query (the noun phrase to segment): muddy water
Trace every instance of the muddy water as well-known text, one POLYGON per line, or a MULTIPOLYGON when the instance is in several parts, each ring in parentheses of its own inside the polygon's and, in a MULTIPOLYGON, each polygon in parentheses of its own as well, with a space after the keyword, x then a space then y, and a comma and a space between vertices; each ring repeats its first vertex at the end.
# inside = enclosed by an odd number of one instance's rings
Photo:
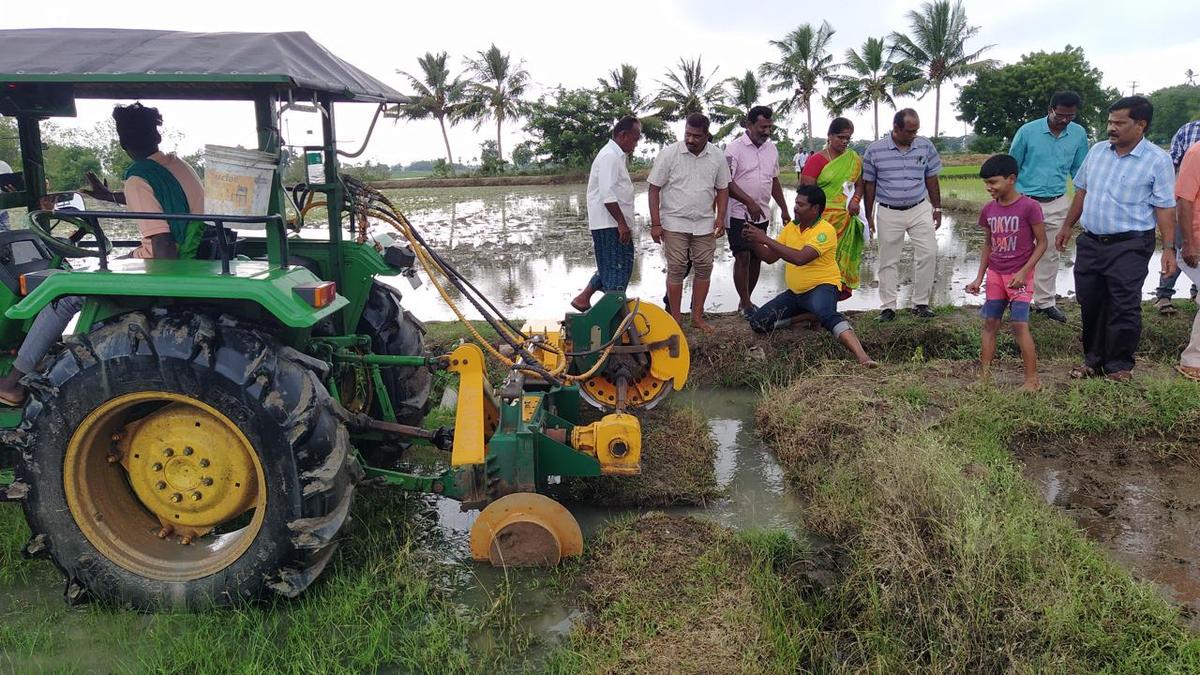
MULTIPOLYGON (((734 529, 784 529, 803 537, 798 529, 803 505, 794 494, 786 490, 782 469, 754 432, 753 412, 758 399, 757 393, 741 390, 688 390, 673 396, 671 405, 693 405, 709 419, 710 433, 718 446, 714 469, 724 496, 706 507, 652 509, 676 515, 691 515, 711 520, 734 529)), ((564 593, 556 584, 556 572, 543 570, 496 570, 488 566, 469 562, 467 536, 478 511, 460 512, 458 503, 438 498, 433 501, 446 542, 450 542, 450 554, 464 561, 466 565, 457 585, 458 598, 467 605, 488 607, 506 581, 511 584, 513 611, 520 625, 545 641, 552 642, 566 635, 582 613, 574 603, 574 593, 564 593)), ((583 529, 585 546, 610 520, 642 512, 635 508, 599 508, 583 504, 566 504, 583 529)))
POLYGON ((1167 598, 1183 606, 1192 628, 1200 629, 1200 476, 1189 464, 1153 461, 1145 447, 1135 443, 1099 440, 1093 444, 1060 450, 1043 447, 1041 452, 1023 454, 1027 476, 1034 482, 1043 498, 1069 515, 1092 539, 1100 543, 1116 561, 1139 577, 1157 584, 1167 598))
MULTIPOLYGON (((440 188, 392 191, 389 196, 436 247, 506 313, 523 318, 559 317, 596 268, 586 221, 585 185, 557 186, 476 188, 440 188)), ((977 273, 982 235, 973 213, 946 214, 938 235, 937 270, 934 295, 934 304, 979 304, 982 299, 964 294, 963 288, 977 273)), ((660 300, 664 290, 666 265, 659 246, 648 236, 646 184, 637 184, 635 241, 636 261, 628 295, 660 300)), ((732 281, 732 258, 725 238, 719 244, 707 309, 720 312, 733 311, 738 304, 732 281)), ((877 309, 878 289, 875 273, 878 255, 873 241, 864 253, 861 288, 840 306, 844 309, 877 309)), ((428 283, 415 291, 406 289, 406 306, 424 320, 442 320, 454 317, 428 283)), ((765 265, 754 298, 760 304, 784 289, 783 264, 765 265)), ((900 272, 901 303, 907 303, 912 274, 911 251, 907 250, 900 272)), ((1059 270, 1058 287, 1061 296, 1072 295, 1071 250, 1059 270)), ((1157 274, 1147 276, 1146 291, 1151 292, 1157 284, 1157 274)), ((795 191, 785 189, 790 203, 795 191)), ((781 220, 776 207, 772 222, 781 220)), ((1150 269, 1159 267, 1156 259, 1150 269)))

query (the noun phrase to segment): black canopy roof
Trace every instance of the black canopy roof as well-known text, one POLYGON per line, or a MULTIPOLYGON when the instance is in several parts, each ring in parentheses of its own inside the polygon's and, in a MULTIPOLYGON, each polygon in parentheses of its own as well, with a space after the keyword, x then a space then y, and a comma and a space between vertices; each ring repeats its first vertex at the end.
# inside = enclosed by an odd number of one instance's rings
POLYGON ((245 98, 255 88, 266 86, 281 90, 326 93, 341 101, 402 102, 404 95, 329 52, 304 32, 270 33, 199 33, 151 30, 53 28, 49 29, 0 30, 0 82, 71 84, 78 97, 120 98, 130 96, 161 98, 211 97, 245 98))

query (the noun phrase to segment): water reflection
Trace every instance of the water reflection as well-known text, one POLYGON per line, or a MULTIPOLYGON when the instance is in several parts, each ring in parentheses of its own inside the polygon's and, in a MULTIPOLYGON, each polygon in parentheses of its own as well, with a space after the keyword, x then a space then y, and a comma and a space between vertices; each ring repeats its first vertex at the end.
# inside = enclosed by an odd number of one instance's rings
MULTIPOLYGON (((595 267, 585 208, 585 185, 475 188, 445 188, 394 191, 388 195, 431 242, 504 312, 518 317, 541 318, 561 316, 572 296, 587 282, 595 267)), ((973 213, 947 214, 937 236, 938 246, 934 304, 980 304, 981 298, 966 295, 963 288, 977 272, 982 235, 973 213)), ((646 184, 640 184, 636 194, 635 265, 628 295, 652 299, 661 298, 665 285, 666 266, 659 246, 648 236, 646 184)), ((707 310, 727 313, 737 307, 737 298, 732 281, 732 258, 725 239, 719 244, 707 310)), ((840 307, 853 310, 876 309, 879 301, 876 276, 877 250, 872 240, 863 253, 862 287, 840 307)), ((405 288, 405 305, 424 320, 442 320, 454 317, 431 285, 413 291, 405 288)), ((761 304, 785 288, 783 264, 765 265, 754 299, 761 304)), ((1063 259, 1058 276, 1059 295, 1073 296, 1072 248, 1063 259)), ((900 303, 908 303, 912 278, 911 249, 908 245, 900 270, 900 303)), ((1145 287, 1149 295, 1157 284, 1157 273, 1148 275, 1145 287)), ((780 220, 778 209, 773 208, 773 223, 780 220)), ((1157 258, 1150 263, 1152 271, 1158 268, 1157 258)), ((785 189, 790 202, 795 191, 785 189)))

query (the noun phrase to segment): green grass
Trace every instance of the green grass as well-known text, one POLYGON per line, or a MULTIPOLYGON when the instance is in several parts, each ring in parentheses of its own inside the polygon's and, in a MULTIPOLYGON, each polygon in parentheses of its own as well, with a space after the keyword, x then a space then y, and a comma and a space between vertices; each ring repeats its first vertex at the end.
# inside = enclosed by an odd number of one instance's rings
MULTIPOLYGON (((401 672, 460 673, 490 672, 522 663, 529 640, 520 629, 497 631, 494 626, 510 621, 503 587, 492 606, 470 611, 449 601, 445 584, 458 569, 431 551, 432 516, 418 499, 395 492, 366 489, 359 492, 354 511, 355 527, 319 582, 299 599, 211 613, 142 615, 90 605, 75 611, 65 606, 56 590, 62 585, 47 562, 21 563, 31 588, 56 589, 28 597, 11 592, 0 608, 0 668, 16 672, 101 670, 107 672, 201 673, 220 672, 259 673, 356 673, 390 669, 401 672), (479 635, 503 635, 503 640, 479 641, 479 635)), ((5 528, 16 522, 7 504, 3 509, 5 528)), ((13 553, 5 542, 5 570, 13 553)))
POLYGON ((1179 611, 1149 585, 1136 582, 1035 494, 1008 448, 1019 433, 1036 433, 1051 447, 1060 438, 1083 434, 1179 433, 1200 423, 1200 386, 1177 380, 1152 378, 1137 387, 1116 387, 1101 381, 1051 387, 1049 391, 1023 397, 1009 390, 965 385, 952 374, 930 383, 930 406, 941 409, 931 425, 929 411, 912 412, 911 378, 919 375, 914 366, 895 366, 878 375, 849 377, 831 368, 765 397, 760 412, 761 429, 793 480, 812 500, 806 526, 847 548, 842 580, 794 612, 795 630, 810 629, 802 649, 810 655, 805 667, 820 671, 899 671, 914 667, 933 672, 1196 672, 1200 667, 1200 641, 1180 625, 1179 611))
POLYGON ((941 179, 951 178, 955 179, 962 178, 979 178, 980 164, 968 164, 970 165, 945 166, 940 174, 941 179))

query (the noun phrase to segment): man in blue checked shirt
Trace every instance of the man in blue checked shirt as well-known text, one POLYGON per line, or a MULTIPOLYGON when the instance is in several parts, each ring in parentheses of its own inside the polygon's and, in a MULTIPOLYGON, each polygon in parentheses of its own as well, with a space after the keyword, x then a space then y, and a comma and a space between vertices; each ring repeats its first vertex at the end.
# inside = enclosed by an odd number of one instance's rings
MULTIPOLYGON (((1194 144, 1200 142, 1200 119, 1185 124, 1178 129, 1172 140, 1170 152, 1171 158, 1177 172, 1186 151, 1194 144)), ((1156 292, 1156 299, 1155 303, 1162 315, 1173 315, 1177 311, 1171 300, 1174 294, 1177 281, 1180 274, 1178 270, 1173 275, 1160 277, 1160 282, 1156 292)), ((1197 296, 1197 285, 1191 284, 1190 296, 1194 300, 1197 296)), ((1176 241, 1181 237, 1182 233, 1177 230, 1176 241)))
POLYGON ((1161 232, 1164 252, 1161 270, 1164 276, 1176 271, 1174 169, 1169 154, 1144 137, 1153 115, 1153 107, 1145 97, 1133 96, 1120 99, 1109 107, 1108 138, 1092 147, 1074 179, 1075 191, 1073 203, 1055 239, 1057 249, 1064 253, 1075 223, 1082 223, 1083 231, 1077 242, 1074 275, 1083 324, 1084 364, 1071 370, 1072 378, 1104 376, 1117 381, 1129 381, 1141 333, 1141 291, 1156 244, 1155 227, 1161 232))

